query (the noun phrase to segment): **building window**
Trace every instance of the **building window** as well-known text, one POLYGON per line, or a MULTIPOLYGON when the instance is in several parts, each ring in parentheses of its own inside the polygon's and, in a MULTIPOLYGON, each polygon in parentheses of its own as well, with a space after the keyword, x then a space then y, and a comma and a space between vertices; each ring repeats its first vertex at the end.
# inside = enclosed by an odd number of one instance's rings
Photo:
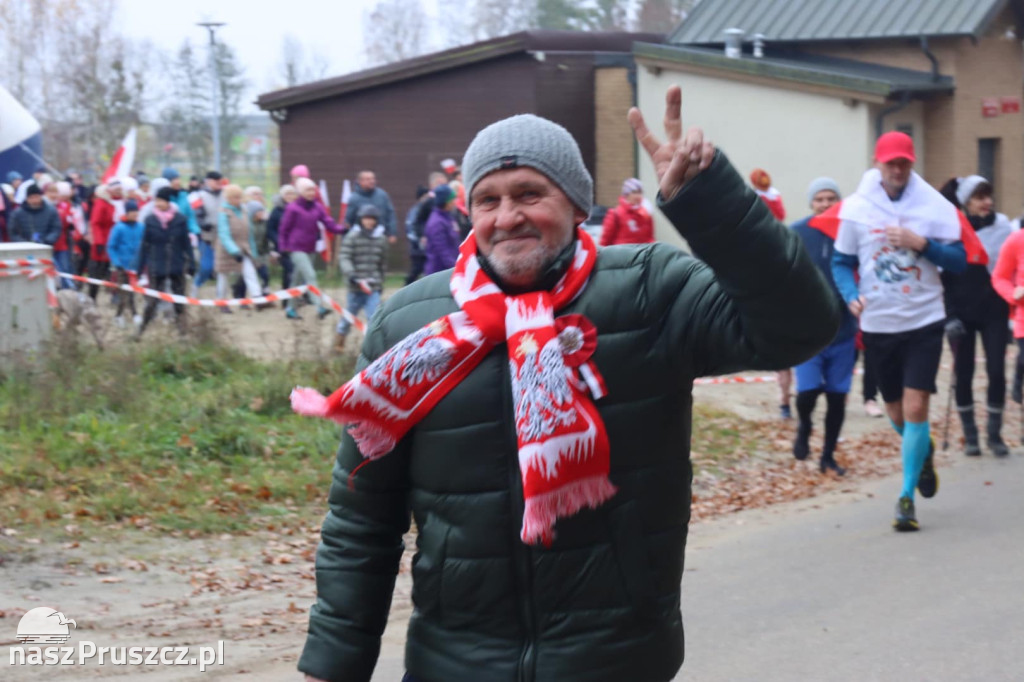
POLYGON ((907 135, 912 138, 914 137, 914 133, 913 124, 909 123, 902 123, 896 125, 895 129, 896 131, 907 135))
POLYGON ((999 165, 1000 138, 982 138, 978 140, 978 174, 986 178, 994 187, 998 187, 996 172, 999 165))

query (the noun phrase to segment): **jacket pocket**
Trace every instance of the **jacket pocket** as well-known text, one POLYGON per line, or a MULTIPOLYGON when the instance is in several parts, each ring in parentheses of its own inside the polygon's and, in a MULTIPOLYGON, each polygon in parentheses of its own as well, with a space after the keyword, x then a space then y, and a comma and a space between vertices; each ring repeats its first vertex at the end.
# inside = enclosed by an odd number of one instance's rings
POLYGON ((655 610, 655 598, 654 579, 645 539, 645 535, 639 511, 635 502, 627 502, 610 511, 608 517, 614 554, 621 574, 622 583, 632 607, 639 617, 653 617, 655 610))
POLYGON ((436 617, 440 615, 442 575, 450 526, 435 515, 429 513, 423 525, 419 530, 418 550, 412 561, 413 589, 412 597, 415 608, 423 614, 436 617))

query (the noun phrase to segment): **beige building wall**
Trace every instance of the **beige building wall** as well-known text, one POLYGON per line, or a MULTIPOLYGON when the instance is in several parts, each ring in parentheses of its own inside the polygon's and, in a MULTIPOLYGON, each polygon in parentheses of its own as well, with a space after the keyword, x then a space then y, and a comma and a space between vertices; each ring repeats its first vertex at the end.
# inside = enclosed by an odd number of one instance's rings
POLYGON ((635 150, 633 134, 627 120, 627 112, 633 104, 633 89, 629 81, 629 70, 625 67, 595 68, 595 113, 596 161, 595 194, 597 205, 616 206, 623 181, 635 174, 635 150))
MULTIPOLYGON (((810 181, 823 174, 837 180, 845 195, 855 189, 870 159, 873 121, 869 106, 863 103, 848 104, 842 98, 700 75, 666 69, 654 74, 640 62, 638 66, 638 104, 648 124, 659 136, 663 137, 664 94, 670 85, 677 84, 682 88, 682 114, 684 126, 701 126, 709 138, 727 154, 732 163, 746 180, 753 168, 762 167, 771 174, 774 186, 781 192, 787 211, 787 223, 810 214, 805 191, 810 181)), ((646 195, 653 203, 656 192, 654 169, 645 153, 640 155, 640 179, 644 182, 646 195)), ((668 242, 681 243, 660 212, 655 212, 658 238, 668 242)))
MULTIPOLYGON (((915 151, 917 159, 915 168, 919 174, 927 176, 929 140, 926 135, 928 125, 926 112, 930 107, 930 103, 919 101, 911 101, 906 107, 890 114, 885 117, 883 127, 883 133, 895 130, 909 131, 915 143, 915 151)), ((869 166, 873 161, 873 151, 876 140, 876 132, 875 123, 880 112, 893 104, 879 105, 871 104, 869 108, 870 124, 868 133, 867 148, 871 152, 865 162, 869 166)))
MULTIPOLYGON (((928 152, 927 163, 917 165, 927 180, 937 187, 953 176, 962 176, 978 172, 978 144, 980 139, 998 137, 1000 149, 995 181, 997 209, 1012 216, 1019 214, 1024 204, 1024 114, 1001 114, 993 119, 982 116, 982 98, 1011 96, 1024 97, 1024 50, 1013 13, 1008 9, 994 21, 986 34, 976 43, 968 38, 932 39, 929 48, 938 60, 940 73, 954 78, 956 89, 952 95, 935 95, 924 102, 924 142, 928 152)), ((807 48, 814 53, 924 71, 931 71, 932 65, 915 40, 899 44, 880 44, 864 43, 833 45, 817 45, 807 48)), ((886 127, 891 130, 892 124, 887 119, 886 127)))

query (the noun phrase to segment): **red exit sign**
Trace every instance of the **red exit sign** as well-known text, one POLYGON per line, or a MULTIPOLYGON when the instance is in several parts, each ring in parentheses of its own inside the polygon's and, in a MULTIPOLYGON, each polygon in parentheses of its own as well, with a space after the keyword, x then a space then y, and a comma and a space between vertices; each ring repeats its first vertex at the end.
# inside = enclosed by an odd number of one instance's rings
POLYGON ((997 117, 1000 113, 1000 103, 998 98, 991 97, 991 98, 982 98, 982 115, 986 118, 997 117))
POLYGON ((1000 105, 1001 113, 1008 114, 1016 114, 1021 112, 1021 97, 1011 96, 1009 97, 1000 97, 1000 105))

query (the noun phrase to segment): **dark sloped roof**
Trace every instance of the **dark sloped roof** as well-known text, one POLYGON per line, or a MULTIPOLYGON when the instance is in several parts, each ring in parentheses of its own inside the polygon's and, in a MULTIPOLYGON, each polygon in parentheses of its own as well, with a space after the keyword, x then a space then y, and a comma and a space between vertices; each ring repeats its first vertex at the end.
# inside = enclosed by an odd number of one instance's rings
POLYGON ((954 80, 948 76, 933 77, 930 72, 897 68, 846 59, 826 57, 794 51, 776 52, 769 51, 764 58, 756 59, 748 55, 739 59, 727 58, 720 49, 684 46, 637 43, 634 48, 634 55, 641 59, 645 57, 670 61, 807 84, 832 87, 888 99, 900 93, 920 94, 935 92, 951 92, 954 88, 954 80))
POLYGON ((764 34, 769 42, 792 42, 912 37, 967 36, 979 37, 997 15, 1012 0, 702 0, 668 38, 667 42, 675 44, 712 44, 724 42, 724 30, 736 27, 745 31, 748 37, 758 33, 764 34))
POLYGON ((662 42, 664 34, 617 32, 548 31, 524 31, 499 38, 466 45, 336 77, 262 94, 257 98, 257 105, 264 110, 272 110, 347 93, 521 52, 559 52, 630 53, 634 41, 662 42))

